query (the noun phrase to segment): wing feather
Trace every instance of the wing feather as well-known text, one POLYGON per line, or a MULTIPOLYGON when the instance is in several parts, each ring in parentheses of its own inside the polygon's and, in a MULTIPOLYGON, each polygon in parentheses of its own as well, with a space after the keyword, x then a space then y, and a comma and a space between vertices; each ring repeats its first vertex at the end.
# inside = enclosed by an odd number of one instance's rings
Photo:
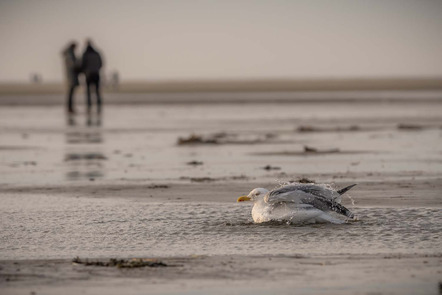
POLYGON ((307 204, 323 211, 332 211, 352 218, 354 214, 338 202, 339 198, 339 194, 332 190, 316 185, 288 185, 271 191, 265 196, 264 201, 269 204, 282 203, 286 203, 307 204))

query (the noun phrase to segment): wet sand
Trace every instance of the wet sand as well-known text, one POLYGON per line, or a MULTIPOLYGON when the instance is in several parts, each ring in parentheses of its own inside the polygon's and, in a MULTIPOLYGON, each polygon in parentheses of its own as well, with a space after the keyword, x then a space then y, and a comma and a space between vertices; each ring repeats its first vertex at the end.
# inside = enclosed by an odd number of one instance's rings
POLYGON ((441 276, 441 255, 352 255, 304 257, 296 256, 203 256, 164 258, 160 260, 168 266, 164 267, 129 269, 120 269, 113 267, 87 266, 75 264, 68 260, 2 261, 0 278, 2 282, 2 294, 168 294, 311 294, 440 294, 439 280, 441 276))
MULTIPOLYGON (((241 180, 229 181, 224 179, 208 181, 192 183, 185 183, 155 182, 150 184, 136 183, 105 184, 97 183, 63 185, 15 187, 11 186, 4 186, 1 190, 2 194, 14 195, 18 197, 25 194, 34 195, 53 195, 73 198, 77 197, 108 198, 122 198, 130 200, 156 203, 165 201, 182 203, 191 202, 201 202, 212 203, 223 202, 227 203, 235 202, 238 195, 248 193, 251 189, 257 187, 275 187, 275 181, 257 182, 249 180, 241 180)), ((380 182, 357 179, 353 181, 322 181, 318 183, 326 183, 335 182, 337 187, 343 187, 357 182, 357 191, 352 194, 354 198, 343 198, 343 204, 348 206, 355 205, 361 205, 365 207, 393 207, 397 208, 410 207, 437 207, 442 206, 442 199, 440 193, 442 189, 442 183, 439 178, 417 180, 409 176, 407 181, 386 181, 380 182)), ((322 179, 321 175, 309 175, 310 179, 322 179)), ((356 178, 357 174, 348 176, 356 178)))
MULTIPOLYGON (((0 288, 2 294, 102 294, 269 294, 439 294, 442 277, 442 254, 439 234, 442 229, 440 210, 442 206, 442 134, 441 101, 406 100, 402 102, 316 103, 297 103, 272 106, 260 103, 219 105, 118 107, 110 106, 100 118, 82 113, 73 118, 65 117, 60 108, 18 107, 0 109, 1 142, 0 147, 0 197, 3 201, 0 261, 0 288), (337 188, 354 183, 359 183, 342 202, 363 217, 357 224, 346 227, 272 225, 268 227, 256 227, 250 223, 250 207, 235 204, 236 197, 256 187, 274 188, 279 182, 297 180, 302 176, 320 183, 333 183, 337 188), (148 209, 160 208, 161 204, 169 206, 175 214, 185 205, 189 225, 195 212, 205 232, 190 232, 190 236, 174 239, 170 235, 166 240, 190 245, 191 253, 182 254, 174 244, 161 244, 162 249, 151 249, 124 241, 128 245, 109 255, 104 250, 107 240, 102 241, 103 253, 85 257, 89 253, 100 253, 91 239, 101 239, 112 233, 114 228, 128 229, 132 226, 145 227, 148 236, 150 221, 121 228, 123 219, 112 221, 102 234, 100 225, 107 219, 106 210, 136 210, 127 216, 132 217, 148 209), (83 204, 78 210, 91 210, 89 216, 97 216, 96 230, 85 240, 69 240, 74 250, 58 249, 56 243, 25 239, 27 235, 18 235, 18 224, 5 219, 16 216, 29 217, 35 224, 42 223, 36 216, 57 215, 71 218, 68 207, 83 204), (167 267, 127 269, 72 264, 71 257, 105 261, 112 258, 153 258, 165 263, 167 267), (237 239, 253 232, 271 234, 275 246, 260 250, 253 242, 265 238, 252 235, 237 249, 229 244, 229 233, 237 239), (217 138, 218 142, 180 145, 178 139, 200 134, 205 138, 217 138), (217 207, 236 212, 225 219, 214 211, 217 207), (297 241, 291 233, 303 240, 289 249, 281 241, 297 241), (305 146, 332 153, 305 152, 305 146), (388 213, 385 224, 377 220, 382 212, 388 213), (196 247, 201 239, 206 240, 205 249, 196 247), (27 243, 44 246, 27 250, 27 243), (348 244, 339 246, 339 237, 348 244), (198 212, 190 209, 203 204, 198 212), (281 169, 263 169, 267 165, 281 169), (409 220, 405 214, 417 215, 409 220), (404 124, 418 128, 403 128, 404 124), (223 235, 218 245, 217 235, 223 235), (325 244, 333 242, 329 250, 325 244), (371 211, 381 212, 370 216, 371 211), (193 160, 199 165, 189 165, 193 160)), ((62 228, 55 226, 51 239, 60 231, 75 231, 76 227, 57 220, 62 228)), ((165 222, 164 235, 176 225, 165 222)))

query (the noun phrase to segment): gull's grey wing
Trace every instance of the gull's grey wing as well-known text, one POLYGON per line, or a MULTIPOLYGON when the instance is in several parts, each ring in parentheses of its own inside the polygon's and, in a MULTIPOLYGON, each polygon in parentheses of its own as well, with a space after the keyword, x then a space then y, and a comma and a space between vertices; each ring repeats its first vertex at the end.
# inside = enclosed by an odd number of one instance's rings
POLYGON ((342 205, 332 200, 329 200, 325 198, 317 196, 313 196, 311 197, 303 198, 302 200, 305 204, 309 204, 313 206, 318 209, 325 211, 333 211, 340 214, 344 215, 350 218, 354 218, 354 214, 352 212, 342 205))
POLYGON ((339 197, 339 193, 321 186, 316 185, 312 184, 303 184, 299 185, 289 185, 273 190, 269 193, 269 199, 283 195, 289 193, 295 192, 299 192, 300 191, 305 193, 308 194, 333 200, 334 199, 338 197, 339 197))
POLYGON ((267 203, 289 202, 301 204, 308 204, 323 211, 333 211, 351 218, 354 216, 352 212, 334 200, 339 197, 339 193, 323 187, 315 185, 288 185, 272 191, 267 194, 264 199, 267 203))
POLYGON ((306 193, 298 188, 297 186, 292 185, 288 185, 268 192, 264 198, 264 201, 267 203, 274 204, 283 202, 298 203, 302 203, 302 198, 306 196, 306 193))

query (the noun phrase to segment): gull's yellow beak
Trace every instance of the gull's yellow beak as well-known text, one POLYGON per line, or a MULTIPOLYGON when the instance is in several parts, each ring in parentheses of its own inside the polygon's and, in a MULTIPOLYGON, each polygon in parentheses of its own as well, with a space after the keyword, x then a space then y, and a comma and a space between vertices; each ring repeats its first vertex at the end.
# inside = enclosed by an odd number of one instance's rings
POLYGON ((249 201, 252 199, 250 198, 249 197, 244 195, 245 196, 240 196, 237 200, 237 202, 249 201))

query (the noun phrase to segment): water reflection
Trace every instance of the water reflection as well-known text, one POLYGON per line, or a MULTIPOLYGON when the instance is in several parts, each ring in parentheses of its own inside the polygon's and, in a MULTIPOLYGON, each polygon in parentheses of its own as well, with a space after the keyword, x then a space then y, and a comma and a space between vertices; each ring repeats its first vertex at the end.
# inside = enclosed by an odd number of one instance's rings
POLYGON ((107 158, 102 150, 104 141, 102 130, 102 114, 86 113, 84 118, 80 116, 67 115, 66 142, 66 149, 64 163, 67 168, 66 175, 66 179, 71 181, 82 180, 93 180, 104 177, 105 165, 107 158))

